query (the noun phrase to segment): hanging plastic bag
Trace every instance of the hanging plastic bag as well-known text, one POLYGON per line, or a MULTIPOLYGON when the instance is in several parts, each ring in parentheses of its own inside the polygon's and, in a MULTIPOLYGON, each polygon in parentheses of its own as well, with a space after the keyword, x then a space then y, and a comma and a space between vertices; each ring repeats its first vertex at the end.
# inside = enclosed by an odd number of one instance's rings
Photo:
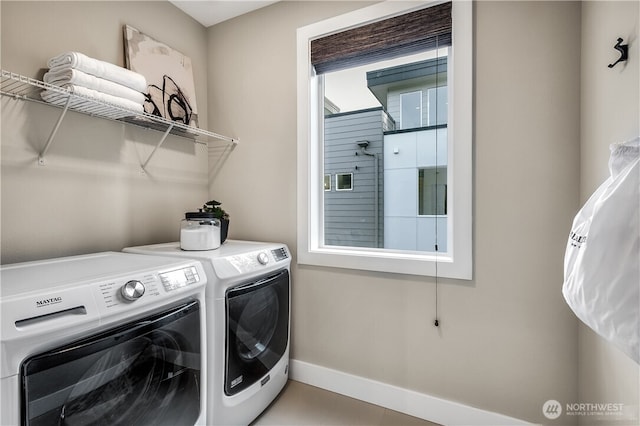
POLYGON ((604 338, 615 345, 640 364, 640 170, 640 137, 630 142, 612 145, 609 163, 610 177, 595 191, 575 217, 565 252, 563 294, 566 301, 578 318, 604 338))

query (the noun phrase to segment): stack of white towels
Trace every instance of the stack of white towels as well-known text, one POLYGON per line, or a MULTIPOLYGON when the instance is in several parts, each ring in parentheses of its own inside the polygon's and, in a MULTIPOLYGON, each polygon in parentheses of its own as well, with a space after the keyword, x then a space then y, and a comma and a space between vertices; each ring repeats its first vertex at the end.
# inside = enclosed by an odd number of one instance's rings
MULTIPOLYGON (((79 52, 66 52, 52 58, 48 62, 49 71, 43 77, 44 82, 61 87, 78 96, 72 96, 69 104, 69 108, 114 119, 140 114, 144 112, 145 93, 147 89, 147 83, 145 77, 140 74, 110 63, 91 58, 79 52), (102 103, 106 103, 120 108, 113 108, 105 107, 102 103), (96 100, 101 102, 91 102, 96 100)), ((41 97, 47 102, 62 106, 67 103, 68 94, 49 89, 41 92, 41 97)))

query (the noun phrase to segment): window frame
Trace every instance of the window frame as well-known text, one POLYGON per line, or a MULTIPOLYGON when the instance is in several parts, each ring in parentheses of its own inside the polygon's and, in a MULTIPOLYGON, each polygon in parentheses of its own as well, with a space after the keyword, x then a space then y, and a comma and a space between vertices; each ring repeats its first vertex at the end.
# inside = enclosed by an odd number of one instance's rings
POLYGON ((339 173, 335 173, 335 189, 337 192, 348 191, 353 191, 354 186, 353 177, 354 179, 354 174, 350 172, 343 172, 339 173), (339 181, 339 177, 341 176, 349 176, 349 184, 350 182, 349 188, 340 188, 339 181))
POLYGON ((472 112, 473 86, 473 1, 452 1, 453 45, 449 66, 448 88, 449 92, 448 161, 449 185, 448 228, 448 253, 432 253, 370 248, 327 246, 323 244, 324 232, 324 191, 320 191, 320 180, 324 175, 321 137, 323 112, 322 105, 323 94, 322 79, 316 76, 310 61, 310 41, 326 35, 442 3, 438 1, 414 3, 408 8, 405 2, 385 1, 352 12, 302 27, 297 29, 297 122, 298 126, 297 183, 297 258, 298 264, 426 276, 436 276, 469 280, 473 278, 472 233, 472 142, 473 116, 472 112))

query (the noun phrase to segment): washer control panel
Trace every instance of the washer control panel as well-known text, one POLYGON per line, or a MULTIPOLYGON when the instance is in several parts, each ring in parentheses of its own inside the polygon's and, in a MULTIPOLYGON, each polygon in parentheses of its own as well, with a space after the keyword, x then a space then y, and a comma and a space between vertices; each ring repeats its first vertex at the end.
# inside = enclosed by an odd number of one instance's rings
POLYGON ((202 283, 202 273, 193 264, 182 267, 160 272, 151 272, 143 273, 139 277, 131 276, 125 279, 117 279, 99 283, 99 293, 106 309, 123 309, 127 306, 132 304, 136 305, 150 303, 160 300, 190 286, 202 283))
POLYGON ((121 294, 125 300, 132 301, 139 299, 144 294, 146 289, 144 285, 141 281, 136 280, 132 280, 125 283, 121 288, 121 294))
MULTIPOLYGON (((204 298, 207 278, 203 265, 199 261, 159 256, 145 256, 129 253, 105 252, 1 266, 3 296, 0 301, 3 354, 5 342, 21 342, 14 349, 21 351, 28 339, 34 342, 53 333, 62 337, 68 335, 70 329, 85 330, 121 322, 125 318, 145 315, 153 311, 160 310, 171 304, 204 298)), ((20 363, 23 355, 14 360, 20 363)), ((2 362, 2 368, 9 364, 2 362)))
POLYGON ((194 265, 190 267, 182 268, 166 272, 160 273, 160 279, 166 291, 171 291, 194 284, 198 283, 200 279, 197 269, 194 265))

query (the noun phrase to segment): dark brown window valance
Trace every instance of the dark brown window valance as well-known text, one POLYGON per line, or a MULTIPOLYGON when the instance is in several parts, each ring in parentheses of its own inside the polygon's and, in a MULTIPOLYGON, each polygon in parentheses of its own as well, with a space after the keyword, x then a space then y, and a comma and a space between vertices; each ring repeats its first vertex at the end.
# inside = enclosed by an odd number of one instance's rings
POLYGON ((311 42, 311 62, 318 74, 361 65, 451 45, 451 31, 452 27, 451 10, 451 2, 441 4, 355 28, 320 38, 311 42))

